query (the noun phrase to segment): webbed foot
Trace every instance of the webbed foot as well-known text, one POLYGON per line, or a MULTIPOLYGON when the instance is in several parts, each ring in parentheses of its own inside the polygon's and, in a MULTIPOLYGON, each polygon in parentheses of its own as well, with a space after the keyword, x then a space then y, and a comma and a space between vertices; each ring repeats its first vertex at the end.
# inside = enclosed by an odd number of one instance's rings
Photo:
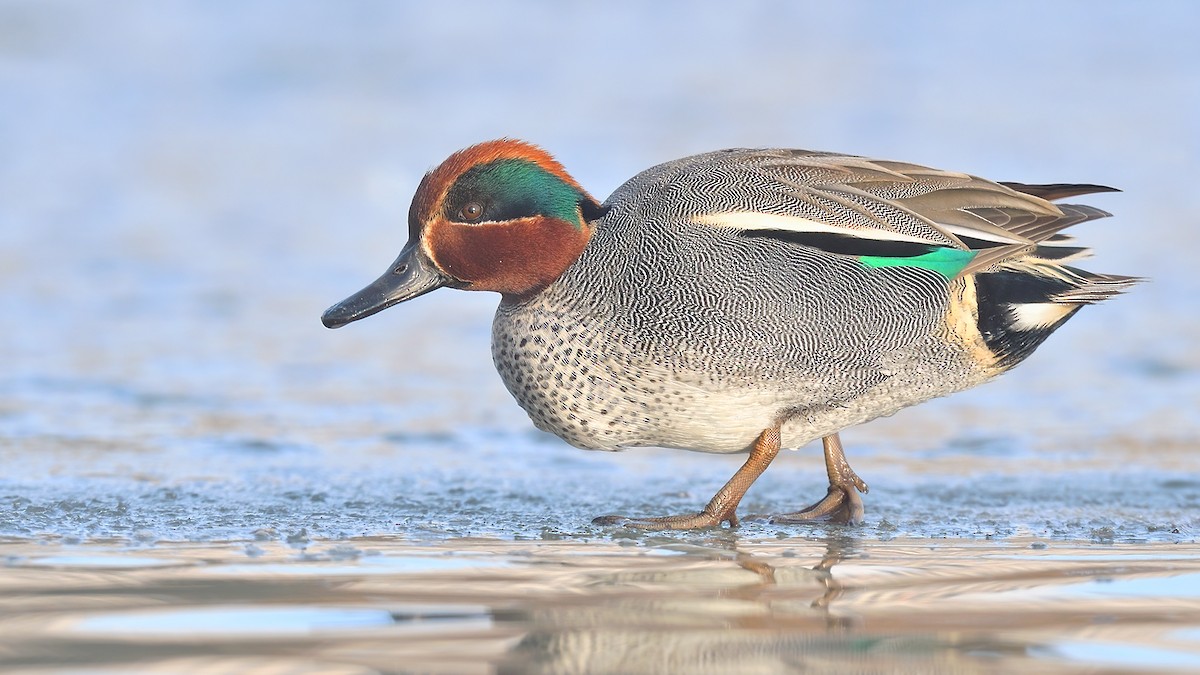
POLYGON ((859 493, 866 493, 870 490, 867 485, 852 469, 845 458, 844 451, 838 433, 823 438, 823 445, 830 484, 826 496, 814 504, 797 512, 772 516, 769 522, 781 524, 792 524, 818 521, 852 525, 861 524, 864 514, 864 505, 859 493))
POLYGON ((727 521, 734 528, 739 522, 736 513, 737 506, 749 488, 779 453, 780 445, 779 427, 774 427, 762 431, 751 450, 750 456, 729 481, 720 489, 701 512, 689 515, 658 517, 632 518, 616 515, 602 516, 592 520, 595 525, 621 525, 632 528, 650 530, 686 530, 716 527, 727 521))
POLYGON ((658 517, 628 517, 617 515, 612 515, 597 517, 592 522, 597 525, 619 525, 632 528, 647 530, 686 530, 710 528, 719 526, 724 522, 729 522, 731 526, 735 527, 740 523, 735 513, 719 515, 703 511, 695 514, 658 517))

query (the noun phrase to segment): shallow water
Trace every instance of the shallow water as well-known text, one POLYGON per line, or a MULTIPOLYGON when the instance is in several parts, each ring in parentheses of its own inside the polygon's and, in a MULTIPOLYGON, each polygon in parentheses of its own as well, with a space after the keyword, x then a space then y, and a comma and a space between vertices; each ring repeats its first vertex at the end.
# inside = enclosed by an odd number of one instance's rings
MULTIPOLYGON (((1009 3, 1000 15, 987 5, 815 3, 596 5, 355 3, 353 8, 278 1, 249 5, 0 1, 0 252, 0 557, 0 670, 40 672, 391 672, 808 670, 883 672, 1200 670, 1196 534, 1200 531, 1200 282, 1192 272, 1200 216, 1200 44, 1193 39, 1200 4, 1161 2, 1154 12, 1089 2, 1009 3), (1097 254, 1089 269, 1152 277, 1129 295, 1081 312, 1020 368, 996 382, 844 433, 849 459, 871 486, 864 526, 780 526, 748 518, 739 529, 670 536, 592 526, 594 515, 683 513, 700 507, 743 459, 659 450, 586 454, 535 430, 500 385, 487 351, 494 296, 444 290, 333 333, 318 324, 321 310, 375 278, 403 244, 408 201, 422 172, 462 145, 507 134, 542 143, 599 197, 652 163, 716 147, 778 145, 858 152, 1027 182, 1092 181, 1124 189, 1086 200, 1117 215, 1078 229, 1097 254)), ((818 448, 782 455, 742 502, 743 515, 796 510, 825 492, 818 448)))
POLYGON ((1126 672, 1130 669, 1193 672, 1200 661, 1200 552, 1194 544, 1107 547, 1062 545, 1022 536, 995 542, 880 540, 836 531, 822 536, 750 541, 723 532, 691 537, 645 536, 616 543, 602 539, 547 542, 460 539, 431 547, 388 536, 310 542, 299 550, 274 542, 177 543, 128 548, 99 544, 66 546, 10 541, 0 545, 7 564, 0 586, 0 650, 6 666, 31 671, 86 666, 86 672, 447 672, 641 673, 821 672, 1126 672))

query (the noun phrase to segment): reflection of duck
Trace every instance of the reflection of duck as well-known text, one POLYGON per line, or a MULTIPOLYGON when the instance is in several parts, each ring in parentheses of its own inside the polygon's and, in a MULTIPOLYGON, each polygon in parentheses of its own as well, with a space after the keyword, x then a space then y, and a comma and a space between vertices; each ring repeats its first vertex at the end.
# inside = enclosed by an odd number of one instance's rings
MULTIPOLYGON (((798 558, 793 566, 773 557, 774 564, 729 546, 732 550, 690 548, 682 552, 689 558, 669 567, 638 571, 628 569, 595 577, 587 594, 538 605, 527 614, 504 616, 506 622, 526 626, 527 632, 498 664, 499 673, 698 673, 850 672, 875 673, 909 672, 948 673, 992 672, 962 657, 963 645, 928 634, 863 633, 859 616, 832 609, 844 590, 833 574, 836 564, 858 555, 856 540, 835 535, 826 539, 824 557, 814 567, 798 558)), ((1002 645, 980 643, 980 647, 997 654, 1012 648, 1002 645)))
POLYGON ((542 149, 506 139, 485 143, 454 154, 421 181, 409 214, 410 241, 387 273, 322 316, 326 326, 338 327, 442 286, 503 293, 493 327, 493 354, 504 383, 538 426, 580 447, 607 450, 652 445, 724 453, 749 451, 751 457, 699 514, 625 521, 645 528, 697 528, 737 522, 737 503, 779 451, 781 433, 796 444, 823 437, 830 489, 819 504, 776 520, 861 519, 864 483, 847 464, 837 433, 842 429, 989 380, 1020 362, 1082 306, 1106 299, 1135 283, 1131 278, 1090 273, 1064 264, 1088 253, 1057 233, 1068 226, 1108 215, 1097 209, 1048 201, 1111 189, 1092 185, 1010 185, 909 164, 798 150, 725 150, 668 162, 637 175, 600 205, 542 149))
MULTIPOLYGON (((710 546, 689 546, 677 550, 686 557, 668 568, 658 566, 642 571, 628 568, 596 577, 586 603, 539 608, 522 620, 530 629, 501 664, 501 673, 702 673, 779 672, 786 659, 779 658, 790 649, 765 631, 772 630, 780 616, 787 616, 789 630, 820 637, 831 624, 827 597, 838 592, 830 570, 843 555, 847 540, 831 538, 825 558, 816 567, 772 565, 738 550, 736 542, 709 541, 710 546)), ((799 644, 795 633, 784 641, 799 644)))

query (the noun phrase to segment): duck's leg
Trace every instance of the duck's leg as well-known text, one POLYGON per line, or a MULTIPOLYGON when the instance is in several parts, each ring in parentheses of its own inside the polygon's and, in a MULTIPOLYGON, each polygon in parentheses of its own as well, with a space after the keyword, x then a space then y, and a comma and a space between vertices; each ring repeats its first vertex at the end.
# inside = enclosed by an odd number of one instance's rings
POLYGON ((773 516, 771 522, 783 524, 818 521, 828 521, 847 524, 858 524, 862 522, 864 507, 859 492, 868 493, 868 486, 853 470, 847 462, 839 435, 835 433, 822 439, 827 472, 830 485, 826 496, 818 502, 798 512, 773 516))
POLYGON ((726 521, 732 526, 738 526, 736 508, 748 489, 770 464, 780 451, 780 430, 777 426, 763 431, 756 440, 745 463, 699 513, 691 515, 638 518, 628 518, 621 516, 603 516, 595 519, 593 523, 602 525, 621 524, 641 529, 656 530, 674 529, 679 530, 715 527, 726 521))

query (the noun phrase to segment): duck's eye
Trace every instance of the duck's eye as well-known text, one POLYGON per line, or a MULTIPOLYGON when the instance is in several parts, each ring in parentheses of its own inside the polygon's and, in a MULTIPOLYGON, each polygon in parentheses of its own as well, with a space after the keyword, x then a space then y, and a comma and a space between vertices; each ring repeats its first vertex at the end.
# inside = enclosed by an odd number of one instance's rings
POLYGON ((466 221, 477 221, 483 216, 483 206, 476 202, 470 202, 460 207, 459 214, 462 219, 466 221))

